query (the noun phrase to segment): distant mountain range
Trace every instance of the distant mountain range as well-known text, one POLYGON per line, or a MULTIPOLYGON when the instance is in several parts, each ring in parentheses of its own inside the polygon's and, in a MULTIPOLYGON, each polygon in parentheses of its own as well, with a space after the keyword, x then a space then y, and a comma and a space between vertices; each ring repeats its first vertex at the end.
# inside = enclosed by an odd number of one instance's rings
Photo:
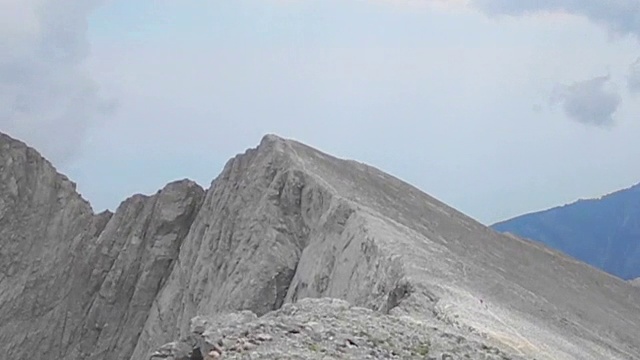
POLYGON ((510 233, 540 242, 612 274, 627 280, 640 277, 640 184, 602 197, 598 199, 580 200, 574 203, 544 211, 528 214, 498 223, 491 227, 498 231, 510 233))

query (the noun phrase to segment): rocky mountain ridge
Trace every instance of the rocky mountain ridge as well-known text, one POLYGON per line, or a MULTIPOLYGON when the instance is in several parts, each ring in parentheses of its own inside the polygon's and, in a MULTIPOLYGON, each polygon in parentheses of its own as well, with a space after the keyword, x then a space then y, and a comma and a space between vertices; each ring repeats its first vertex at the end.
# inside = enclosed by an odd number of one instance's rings
POLYGON ((98 359, 117 358, 118 354, 130 354, 153 301, 170 271, 182 241, 201 202, 204 191, 193 182, 185 181, 170 184, 153 196, 134 196, 122 203, 114 215, 108 212, 94 215, 90 206, 75 190, 75 185, 55 170, 52 165, 31 148, 4 135, 0 135, 0 309, 0 349, 7 358, 31 360, 36 353, 63 359, 98 359))
POLYGON ((551 247, 626 280, 640 277, 640 183, 628 188, 594 199, 580 200, 576 202, 544 211, 527 214, 492 225, 492 228, 502 232, 509 232, 522 237, 543 243, 551 247))
MULTIPOLYGON (((465 356, 441 344, 442 334, 454 334, 471 358, 481 358, 477 348, 496 349, 508 359, 635 359, 640 352, 640 343, 633 334, 640 332, 640 310, 637 288, 540 245, 509 236, 500 235, 411 186, 372 167, 352 161, 340 160, 296 142, 266 135, 259 146, 231 159, 207 191, 188 180, 172 183, 153 196, 132 196, 113 213, 95 214, 76 192, 73 185, 32 149, 4 135, 0 139, 0 272, 0 351, 13 359, 32 359, 35 353, 63 359, 148 359, 167 343, 184 344, 193 339, 192 318, 247 311, 267 319, 288 304, 300 302, 301 317, 309 311, 307 298, 340 298, 355 306, 397 318, 407 317, 434 330, 425 332, 438 356, 465 356)), ((320 324, 324 316, 335 317, 335 307, 318 302, 320 324)), ((201 341, 200 355, 212 348, 201 341)), ((410 348, 420 356, 420 348, 410 348)))

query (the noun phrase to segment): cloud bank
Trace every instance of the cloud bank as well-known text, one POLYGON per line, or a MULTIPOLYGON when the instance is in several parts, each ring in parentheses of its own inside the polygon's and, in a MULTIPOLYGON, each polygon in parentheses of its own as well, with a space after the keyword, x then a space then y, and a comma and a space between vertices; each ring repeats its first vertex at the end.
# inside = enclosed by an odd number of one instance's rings
POLYGON ((627 85, 628 89, 631 93, 636 94, 640 93, 640 57, 635 62, 630 65, 627 76, 627 85))
POLYGON ((640 38, 640 1, 634 0, 616 0, 612 1, 594 0, 472 0, 472 4, 486 13, 492 15, 504 14, 509 15, 520 15, 544 12, 561 12, 586 17, 591 21, 607 28, 612 34, 625 35, 633 35, 640 38))
MULTIPOLYGON (((472 4, 481 11, 489 15, 509 15, 518 16, 539 13, 564 13, 583 17, 594 23, 604 27, 610 35, 621 36, 633 36, 640 41, 640 0, 614 0, 610 1, 592 0, 471 0, 472 4)), ((552 97, 552 102, 561 103, 565 113, 569 118, 583 124, 604 127, 615 125, 613 116, 622 101, 620 95, 614 91, 608 90, 606 86, 610 81, 609 76, 600 76, 588 80, 575 82, 571 85, 562 87, 552 97)), ((640 93, 640 59, 629 66, 627 77, 627 88, 632 93, 640 93)))
POLYGON ((88 126, 113 109, 113 105, 101 98, 97 86, 84 71, 83 64, 89 52, 87 37, 87 17, 100 4, 100 0, 2 0, 0 4, 0 130, 26 141, 40 150, 55 163, 63 163, 76 155, 80 148, 88 126))
POLYGON ((609 75, 601 76, 567 85, 558 88, 550 101, 555 104, 560 104, 567 117, 579 123, 586 125, 600 127, 610 127, 615 125, 614 115, 621 103, 621 96, 607 87, 610 81, 609 75))

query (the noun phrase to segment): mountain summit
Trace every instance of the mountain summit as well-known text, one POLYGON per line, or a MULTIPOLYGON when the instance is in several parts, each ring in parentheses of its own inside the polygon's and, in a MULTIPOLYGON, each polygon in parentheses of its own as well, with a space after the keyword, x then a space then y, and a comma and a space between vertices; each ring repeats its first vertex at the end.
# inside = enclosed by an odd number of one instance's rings
POLYGON ((493 228, 502 232, 509 232, 519 236, 541 242, 585 262, 624 279, 632 279, 640 276, 640 183, 627 189, 610 194, 597 199, 581 200, 571 204, 544 211, 521 216, 495 224, 493 228))
POLYGON ((543 246, 491 230, 406 183, 365 164, 341 160, 297 142, 271 135, 265 136, 259 146, 231 159, 206 192, 189 180, 172 183, 152 196, 136 195, 124 201, 115 213, 94 214, 89 204, 76 193, 74 185, 32 149, 6 136, 0 136, 0 352, 10 359, 52 358, 63 359, 211 359, 245 349, 251 358, 273 359, 286 354, 292 358, 363 358, 425 358, 524 359, 636 359, 640 353, 640 294, 636 287, 543 246))

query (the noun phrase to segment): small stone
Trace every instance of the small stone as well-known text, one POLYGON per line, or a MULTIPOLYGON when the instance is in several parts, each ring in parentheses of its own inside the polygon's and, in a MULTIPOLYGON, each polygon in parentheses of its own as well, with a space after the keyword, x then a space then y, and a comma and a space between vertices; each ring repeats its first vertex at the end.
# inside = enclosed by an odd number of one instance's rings
POLYGON ((221 358, 221 353, 217 352, 219 351, 212 350, 207 354, 207 358, 204 360, 220 360, 221 358))
POLYGON ((262 342, 268 341, 272 341, 273 339, 274 338, 270 335, 266 334, 258 334, 256 337, 256 339, 262 342))
POLYGON ((218 344, 214 344, 213 346, 213 350, 216 351, 221 354, 223 353, 223 349, 218 344))
MULTIPOLYGON (((227 349, 232 347, 235 343, 233 339, 231 338, 225 338, 221 340, 222 344, 221 346, 223 349, 227 349)), ((221 342, 217 343, 220 344, 220 343, 221 342)))
POLYGON ((234 351, 240 353, 244 351, 245 349, 245 344, 247 343, 246 339, 242 338, 239 338, 236 342, 234 346, 232 347, 232 351, 234 351))
POLYGON ((346 339, 346 341, 345 342, 348 347, 358 347, 358 344, 354 341, 350 339, 346 339))

